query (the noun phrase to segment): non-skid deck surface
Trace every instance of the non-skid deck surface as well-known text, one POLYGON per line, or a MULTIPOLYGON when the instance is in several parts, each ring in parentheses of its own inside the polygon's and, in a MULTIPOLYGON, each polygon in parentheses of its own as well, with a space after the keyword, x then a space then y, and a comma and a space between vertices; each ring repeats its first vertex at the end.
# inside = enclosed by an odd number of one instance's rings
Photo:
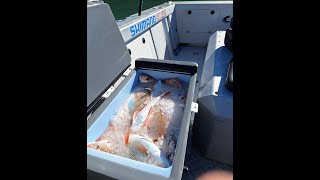
POLYGON ((200 77, 202 73, 203 66, 206 53, 206 46, 200 47, 202 46, 195 46, 183 45, 179 45, 176 55, 173 60, 181 61, 185 61, 196 62, 198 65, 198 75, 197 79, 200 83, 200 77))
MULTIPOLYGON (((197 148, 193 145, 192 140, 192 129, 190 129, 189 133, 187 150, 184 165, 189 169, 183 171, 182 180, 193 180, 202 174, 208 171, 213 170, 221 169, 233 172, 233 166, 229 165, 212 160, 204 158, 197 148)), ((180 45, 176 55, 173 60, 183 61, 187 61, 196 62, 198 65, 198 74, 197 79, 198 83, 196 84, 195 95, 196 96, 198 95, 199 87, 200 81, 201 83, 201 78, 206 51, 207 47, 196 46, 180 45)), ((193 123, 193 120, 191 120, 191 127, 193 123)), ((195 97, 196 102, 197 97, 195 97)))

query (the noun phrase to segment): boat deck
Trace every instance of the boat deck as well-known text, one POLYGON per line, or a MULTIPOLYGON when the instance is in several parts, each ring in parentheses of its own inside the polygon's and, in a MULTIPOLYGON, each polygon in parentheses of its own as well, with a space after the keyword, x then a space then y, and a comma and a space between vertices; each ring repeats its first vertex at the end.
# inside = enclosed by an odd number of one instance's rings
POLYGON ((198 75, 197 79, 199 83, 200 81, 203 68, 204 61, 206 53, 206 46, 194 46, 183 44, 179 45, 179 46, 174 60, 181 61, 185 61, 196 62, 198 65, 198 75))
MULTIPOLYGON (((217 161, 211 160, 204 158, 196 147, 190 147, 187 153, 186 154, 184 166, 188 168, 188 170, 184 170, 182 176, 181 180, 194 180, 203 173, 212 170, 216 170, 220 169, 228 171, 233 172, 233 166, 223 163, 217 161)), ((188 141, 188 147, 189 145, 189 139, 188 141)))

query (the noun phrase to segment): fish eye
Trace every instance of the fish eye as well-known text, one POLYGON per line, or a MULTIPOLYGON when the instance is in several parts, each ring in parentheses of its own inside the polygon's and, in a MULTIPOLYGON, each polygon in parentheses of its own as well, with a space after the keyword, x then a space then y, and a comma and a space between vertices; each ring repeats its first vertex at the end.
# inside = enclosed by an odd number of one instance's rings
POLYGON ((99 150, 100 148, 100 146, 98 146, 95 148, 99 150))
POLYGON ((149 151, 145 152, 145 154, 149 159, 150 155, 150 154, 147 152, 149 151))

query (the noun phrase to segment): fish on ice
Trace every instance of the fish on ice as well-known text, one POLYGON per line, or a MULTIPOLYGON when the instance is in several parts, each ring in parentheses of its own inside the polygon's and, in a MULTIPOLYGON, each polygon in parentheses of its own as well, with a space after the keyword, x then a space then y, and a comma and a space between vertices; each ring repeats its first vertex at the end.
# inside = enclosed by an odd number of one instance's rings
POLYGON ((102 141, 88 143, 87 146, 87 147, 98 150, 105 152, 106 152, 110 153, 115 154, 115 152, 113 148, 111 147, 111 143, 107 140, 100 140, 102 141))
POLYGON ((158 139, 158 138, 162 138, 165 136, 167 128, 168 122, 168 118, 162 109, 158 107, 152 107, 146 119, 146 124, 148 135, 151 138, 155 141, 159 140, 158 139))
POLYGON ((152 107, 164 96, 169 94, 171 92, 166 92, 158 96, 150 101, 148 103, 141 111, 137 112, 135 112, 133 116, 133 120, 131 128, 132 131, 136 131, 141 128, 142 125, 144 125, 144 123, 148 115, 151 108, 152 107))
POLYGON ((163 97, 166 95, 170 94, 170 92, 166 92, 162 94, 161 95, 154 98, 150 101, 139 111, 134 112, 132 119, 132 123, 130 128, 127 129, 125 137, 125 144, 128 144, 129 138, 129 134, 133 132, 137 132, 140 129, 145 125, 145 121, 148 115, 151 108, 152 107, 163 97))
POLYGON ((162 80, 164 84, 169 85, 167 86, 172 86, 176 88, 181 88, 183 87, 183 83, 177 78, 170 78, 162 80))
POLYGON ((139 112, 147 103, 150 99, 153 94, 151 93, 157 88, 156 93, 158 93, 160 87, 158 86, 161 86, 161 82, 150 76, 145 74, 141 74, 140 76, 139 74, 139 79, 140 83, 137 86, 137 87, 133 89, 130 96, 129 97, 128 103, 129 113, 132 118, 133 113, 137 111, 139 112))
POLYGON ((168 160, 158 147, 152 142, 147 138, 139 135, 134 134, 130 134, 129 142, 128 146, 131 154, 131 157, 136 160, 143 162, 153 162, 151 163, 165 168, 170 166, 170 164, 168 160))

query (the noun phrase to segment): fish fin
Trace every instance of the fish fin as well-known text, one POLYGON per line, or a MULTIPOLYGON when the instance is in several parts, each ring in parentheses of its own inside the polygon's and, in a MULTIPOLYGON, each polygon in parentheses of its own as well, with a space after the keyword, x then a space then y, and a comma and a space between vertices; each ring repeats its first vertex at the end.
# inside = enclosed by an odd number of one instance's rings
POLYGON ((133 145, 135 149, 141 153, 146 153, 144 154, 148 155, 148 150, 144 145, 140 144, 135 144, 133 145))
POLYGON ((141 111, 144 107, 146 105, 145 102, 141 104, 136 108, 136 111, 137 113, 141 111))
POLYGON ((136 110, 133 114, 132 123, 130 124, 133 124, 139 112, 137 111, 136 110))
POLYGON ((128 145, 129 141, 130 130, 129 126, 126 131, 125 138, 125 145, 128 145))
POLYGON ((98 142, 102 140, 102 136, 101 136, 94 142, 98 142))

